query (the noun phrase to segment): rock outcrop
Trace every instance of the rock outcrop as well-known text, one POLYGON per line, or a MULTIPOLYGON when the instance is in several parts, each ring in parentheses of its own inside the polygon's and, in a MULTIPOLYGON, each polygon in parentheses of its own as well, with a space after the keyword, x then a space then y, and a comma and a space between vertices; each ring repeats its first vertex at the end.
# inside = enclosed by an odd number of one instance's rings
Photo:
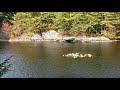
POLYGON ((40 34, 36 33, 38 34, 33 33, 33 37, 32 35, 31 40, 35 41, 39 41, 43 39, 40 34))
POLYGON ((82 37, 76 37, 75 40, 75 42, 97 42, 108 41, 112 41, 108 38, 104 37, 84 37, 86 38, 82 37))
POLYGON ((88 39, 88 40, 93 41, 109 41, 111 39, 104 37, 91 37, 89 38, 88 39))
POLYGON ((108 38, 101 36, 103 37, 80 37, 82 36, 75 37, 71 37, 61 36, 57 31, 53 30, 48 30, 50 31, 44 32, 41 34, 37 33, 33 33, 33 36, 31 37, 26 34, 22 34, 22 35, 15 38, 10 38, 10 40, 17 41, 32 41, 30 40, 35 41, 58 41, 70 43, 77 42, 110 42, 112 41, 108 38))
POLYGON ((88 38, 86 37, 76 37, 75 40, 75 42, 84 42, 88 41, 88 38))
POLYGON ((10 38, 9 41, 31 41, 31 37, 26 34, 23 34, 15 38, 10 38))
POLYGON ((64 37, 63 40, 65 42, 71 43, 75 41, 75 37, 64 37))
POLYGON ((54 30, 50 30, 46 32, 44 32, 43 31, 42 36, 44 40, 61 40, 62 38, 63 37, 59 35, 59 33, 54 30))

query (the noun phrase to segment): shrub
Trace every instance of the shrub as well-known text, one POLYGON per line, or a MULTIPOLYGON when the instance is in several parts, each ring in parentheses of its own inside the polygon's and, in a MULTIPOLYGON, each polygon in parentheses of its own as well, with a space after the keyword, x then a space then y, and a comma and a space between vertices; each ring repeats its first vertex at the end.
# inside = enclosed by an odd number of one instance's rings
POLYGON ((118 32, 117 31, 116 36, 120 36, 120 32, 118 32))

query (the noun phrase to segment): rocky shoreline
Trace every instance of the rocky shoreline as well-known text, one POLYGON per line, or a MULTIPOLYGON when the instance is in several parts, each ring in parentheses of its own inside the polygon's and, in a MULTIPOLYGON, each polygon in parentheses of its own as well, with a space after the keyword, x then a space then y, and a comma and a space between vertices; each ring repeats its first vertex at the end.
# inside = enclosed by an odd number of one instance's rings
MULTIPOLYGON (((1 42, 7 42, 5 41, 10 42, 36 42, 49 41, 60 42, 73 43, 87 42, 109 42, 120 41, 120 40, 110 40, 98 39, 98 37, 82 38, 77 39, 79 38, 64 37, 68 39, 63 39, 65 38, 61 39, 46 39, 40 40, 36 40, 28 39, 30 40, 26 39, 27 40, 23 39, 14 39, 6 40, 0 39, 1 42), (91 38, 92 38, 92 39, 91 40, 91 38)), ((100 38, 100 37, 99 36, 99 38, 100 38)), ((103 37, 102 36, 102 38, 103 38, 103 37)))
POLYGON ((30 37, 25 34, 20 36, 16 38, 10 38, 9 40, 5 40, 1 39, 0 41, 16 42, 24 42, 25 41, 26 42, 27 41, 29 42, 34 41, 32 42, 36 41, 34 42, 39 41, 52 41, 65 42, 69 43, 80 42, 106 42, 119 41, 117 40, 110 40, 109 38, 101 36, 102 37, 98 36, 100 37, 92 37, 80 36, 76 37, 62 36, 57 32, 53 30, 51 30, 49 31, 41 33, 43 34, 41 35, 37 33, 35 33, 37 34, 33 33, 32 37, 30 37))

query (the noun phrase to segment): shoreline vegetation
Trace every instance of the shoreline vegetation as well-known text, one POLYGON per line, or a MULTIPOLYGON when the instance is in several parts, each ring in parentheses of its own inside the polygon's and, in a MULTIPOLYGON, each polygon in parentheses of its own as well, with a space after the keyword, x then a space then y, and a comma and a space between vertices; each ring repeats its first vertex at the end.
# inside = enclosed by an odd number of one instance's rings
POLYGON ((86 43, 93 42, 113 42, 120 41, 120 40, 115 40, 117 39, 111 40, 108 38, 102 36, 100 37, 86 37, 82 38, 82 37, 78 39, 78 37, 65 37, 62 39, 33 39, 35 40, 31 39, 19 39, 13 38, 15 39, 8 39, 10 40, 6 39, 0 39, 0 42, 44 42, 45 40, 45 42, 49 41, 56 42, 62 42, 75 43, 81 43, 88 42, 86 43), (104 39, 101 39, 102 38, 104 39))
POLYGON ((1 26, 0 31, 0 41, 7 41, 11 42, 16 41, 54 41, 72 42, 102 42, 115 41, 120 40, 120 12, 0 12, 0 22, 1 26))

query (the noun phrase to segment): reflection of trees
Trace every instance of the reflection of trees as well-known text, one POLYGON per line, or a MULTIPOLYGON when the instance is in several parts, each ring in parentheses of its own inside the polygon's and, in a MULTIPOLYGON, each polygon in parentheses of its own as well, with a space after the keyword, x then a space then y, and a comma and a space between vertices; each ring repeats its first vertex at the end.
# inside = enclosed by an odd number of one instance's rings
POLYGON ((41 56, 44 56, 44 48, 41 47, 44 47, 40 44, 42 43, 38 43, 26 42, 12 42, 9 47, 12 48, 8 51, 11 52, 17 55, 22 55, 29 59, 30 60, 32 60, 34 58, 35 59, 41 56), (43 49, 38 49, 41 48, 43 49))
MULTIPOLYGON (((104 58, 116 58, 119 57, 119 53, 120 53, 119 51, 120 47, 120 43, 118 42, 107 42, 109 43, 105 42, 107 43, 101 43, 102 55, 104 58)), ((109 60, 110 59, 108 59, 108 60, 109 60)))
MULTIPOLYGON (((13 42, 8 45, 8 46, 5 47, 10 49, 6 51, 8 51, 17 54, 23 55, 25 57, 24 61, 18 60, 22 66, 23 67, 32 73, 37 76, 44 77, 102 77, 103 73, 111 68, 112 63, 110 66, 108 61, 110 56, 111 58, 113 53, 114 57, 116 53, 117 52, 119 55, 120 43, 115 42, 113 43, 102 42, 98 43, 99 42, 87 43, 76 43, 70 44, 72 43, 50 42, 30 42, 25 43, 21 42, 13 42), (70 58, 66 58, 61 56, 64 54, 70 53, 73 52, 75 53, 78 52, 85 54, 86 53, 90 53, 94 55, 94 57, 92 58, 87 58, 83 59, 73 60, 70 58), (115 50, 119 50, 117 51, 115 50)), ((32 75, 31 73, 30 76, 32 75)))
POLYGON ((2 42, 1 40, 0 45, 0 50, 5 48, 5 47, 9 45, 9 42, 2 42))
POLYGON ((8 59, 9 61, 12 56, 9 57, 9 58, 5 60, 1 63, 0 64, 0 77, 8 71, 9 71, 9 66, 10 68, 11 64, 8 64, 8 59))

